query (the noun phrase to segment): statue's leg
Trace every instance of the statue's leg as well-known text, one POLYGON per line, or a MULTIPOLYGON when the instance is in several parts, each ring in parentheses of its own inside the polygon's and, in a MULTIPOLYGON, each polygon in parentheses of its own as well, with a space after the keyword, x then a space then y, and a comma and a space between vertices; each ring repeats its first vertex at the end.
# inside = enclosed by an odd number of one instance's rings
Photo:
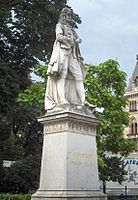
POLYGON ((60 102, 62 104, 68 103, 65 97, 65 79, 64 78, 60 78, 57 82, 57 89, 60 102))
POLYGON ((83 83, 83 76, 82 71, 80 65, 80 64, 77 59, 78 58, 75 58, 71 55, 70 57, 69 70, 72 74, 75 80, 76 93, 78 97, 78 104, 82 103, 80 104, 84 105, 85 101, 85 91, 83 83))
POLYGON ((83 83, 83 81, 80 81, 76 80, 76 90, 78 97, 79 98, 82 105, 84 105, 85 101, 85 91, 83 83))
POLYGON ((68 102, 65 97, 65 80, 67 76, 68 70, 68 57, 66 51, 67 50, 62 50, 60 55, 61 61, 61 62, 63 66, 60 72, 59 78, 57 80, 57 87, 58 95, 60 103, 61 104, 68 103, 68 102))

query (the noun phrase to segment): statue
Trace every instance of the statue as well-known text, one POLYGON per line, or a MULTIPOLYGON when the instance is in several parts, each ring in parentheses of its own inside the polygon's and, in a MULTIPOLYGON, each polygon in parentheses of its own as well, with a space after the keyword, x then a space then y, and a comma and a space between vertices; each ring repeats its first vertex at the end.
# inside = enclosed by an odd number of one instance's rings
POLYGON ((76 32, 75 32, 73 20, 73 11, 71 8, 65 7, 61 12, 58 23, 57 22, 56 29, 56 39, 53 46, 53 50, 49 64, 47 74, 48 72, 48 78, 46 91, 45 98, 45 110, 53 109, 56 105, 65 104, 72 104, 81 105, 83 106, 85 102, 85 92, 83 82, 86 72, 86 68, 85 68, 83 59, 80 52, 79 45, 81 41, 76 32))

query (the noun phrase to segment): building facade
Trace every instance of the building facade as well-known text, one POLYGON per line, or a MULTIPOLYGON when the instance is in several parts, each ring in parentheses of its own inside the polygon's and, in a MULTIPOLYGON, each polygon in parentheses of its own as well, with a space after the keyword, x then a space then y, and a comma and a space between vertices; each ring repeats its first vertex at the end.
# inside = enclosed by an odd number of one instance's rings
POLYGON ((136 58, 136 63, 131 79, 130 78, 128 86, 126 90, 125 97, 127 98, 128 102, 126 109, 126 110, 129 114, 130 118, 129 126, 125 128, 124 133, 125 137, 129 139, 134 140, 136 144, 136 149, 134 153, 138 153, 138 54, 136 58))

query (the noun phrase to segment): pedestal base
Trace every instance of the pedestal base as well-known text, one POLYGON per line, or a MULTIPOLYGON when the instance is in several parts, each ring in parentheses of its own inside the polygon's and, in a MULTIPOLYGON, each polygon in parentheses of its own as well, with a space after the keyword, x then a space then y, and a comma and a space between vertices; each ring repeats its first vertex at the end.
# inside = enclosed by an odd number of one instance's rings
POLYGON ((59 191, 55 190, 39 190, 32 196, 31 200, 80 200, 78 199, 83 200, 88 200, 86 199, 93 200, 107 200, 107 199, 106 195, 102 195, 104 194, 99 190, 57 190, 59 191))

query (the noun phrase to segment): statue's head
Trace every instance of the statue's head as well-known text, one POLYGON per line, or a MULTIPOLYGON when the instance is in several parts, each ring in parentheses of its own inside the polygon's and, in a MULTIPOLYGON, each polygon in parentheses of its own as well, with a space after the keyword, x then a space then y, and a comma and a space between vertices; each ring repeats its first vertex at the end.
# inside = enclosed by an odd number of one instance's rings
POLYGON ((60 14, 59 22, 66 24, 70 24, 71 25, 72 24, 73 16, 73 10, 70 8, 66 7, 64 8, 63 8, 60 14))

